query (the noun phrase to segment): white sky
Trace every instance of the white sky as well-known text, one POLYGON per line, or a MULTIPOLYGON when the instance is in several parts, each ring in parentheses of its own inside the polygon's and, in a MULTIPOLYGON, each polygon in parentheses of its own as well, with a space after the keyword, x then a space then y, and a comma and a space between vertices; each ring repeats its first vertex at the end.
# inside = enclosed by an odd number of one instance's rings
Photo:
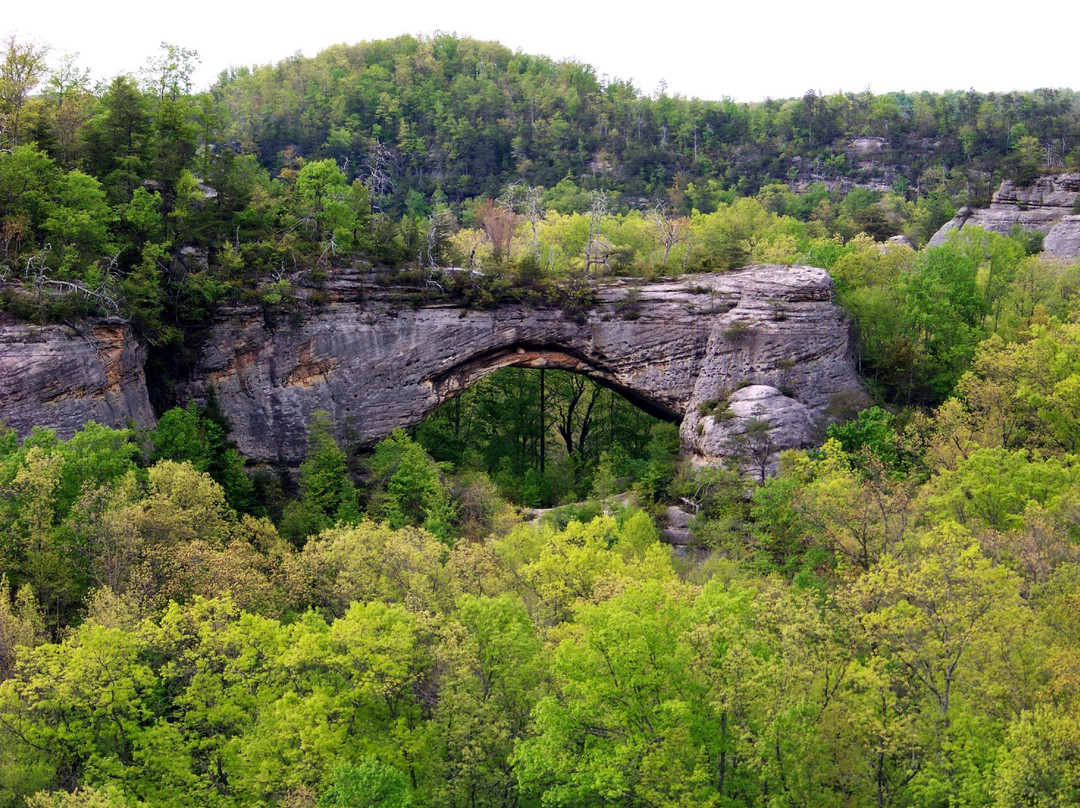
POLYGON ((654 0, 615 4, 585 0, 475 2, 419 0, 367 0, 252 4, 238 0, 190 0, 178 3, 151 3, 141 0, 11 0, 0 17, 0 32, 49 43, 54 58, 74 51, 98 79, 139 69, 163 41, 199 51, 202 63, 197 79, 205 87, 228 66, 273 63, 298 51, 310 57, 331 44, 441 31, 498 42, 516 50, 591 63, 599 74, 631 80, 648 94, 665 78, 669 92, 713 100, 727 96, 741 101, 797 96, 812 88, 823 92, 970 89, 986 91, 1064 87, 1080 90, 1080 60, 1076 58, 1075 38, 1080 27, 1080 1, 1046 0, 1036 6, 934 0, 802 2, 750 0, 676 3, 654 0))

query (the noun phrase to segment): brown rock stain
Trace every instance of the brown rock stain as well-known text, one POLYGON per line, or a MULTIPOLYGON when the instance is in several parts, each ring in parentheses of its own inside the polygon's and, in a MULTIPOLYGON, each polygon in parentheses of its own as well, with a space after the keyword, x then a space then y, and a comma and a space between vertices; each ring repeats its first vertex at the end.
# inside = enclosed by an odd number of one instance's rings
POLYGON ((124 349, 124 333, 122 328, 109 325, 102 325, 91 329, 91 337, 95 344, 105 377, 105 385, 102 392, 107 393, 117 393, 121 391, 123 382, 122 361, 122 356, 124 349))
POLYGON ((255 364, 258 358, 258 351, 255 347, 237 351, 222 370, 214 371, 207 375, 210 383, 215 385, 224 380, 235 378, 242 378, 243 373, 249 368, 255 364))
POLYGON ((308 387, 318 381, 325 380, 340 364, 340 359, 335 357, 319 356, 315 355, 313 340, 309 340, 300 349, 297 364, 289 374, 283 380, 285 386, 299 386, 308 387))

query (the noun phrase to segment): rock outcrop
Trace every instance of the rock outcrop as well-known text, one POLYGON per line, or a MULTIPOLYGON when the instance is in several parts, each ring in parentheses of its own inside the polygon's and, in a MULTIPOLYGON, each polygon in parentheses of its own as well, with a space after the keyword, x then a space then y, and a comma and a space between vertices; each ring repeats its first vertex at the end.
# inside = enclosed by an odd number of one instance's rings
POLYGON ((1080 258, 1080 215, 1070 215, 1059 219, 1045 236, 1043 246, 1043 254, 1050 257, 1072 260, 1080 258))
POLYGON ((665 510, 663 517, 659 522, 662 536, 665 542, 673 546, 681 549, 694 545, 695 541, 692 532, 691 524, 693 519, 693 515, 679 506, 668 506, 665 510))
MULTIPOLYGON (((848 323, 833 303, 831 281, 823 270, 807 267, 756 266, 737 271, 638 285, 615 280, 599 288, 595 305, 576 312, 514 304, 479 311, 445 303, 410 306, 397 297, 372 294, 360 270, 335 272, 324 287, 327 303, 291 320, 271 324, 257 306, 219 310, 192 376, 179 392, 204 398, 212 386, 241 452, 253 462, 298 464, 306 451, 306 434, 313 412, 327 409, 345 440, 369 447, 396 428, 416 425, 433 409, 485 375, 504 366, 563 368, 590 376, 656 415, 681 423, 683 449, 701 462, 714 462, 738 450, 756 467, 774 464, 778 450, 810 444, 838 401, 857 404, 863 394, 850 351, 848 323)), ((35 425, 54 428, 65 438, 90 420, 113 426, 154 424, 144 373, 146 350, 122 320, 98 320, 78 330, 66 325, 35 326, 0 318, 0 418, 24 435, 35 425)))
POLYGON ((67 438, 89 421, 120 427, 132 422, 141 427, 153 427, 155 420, 147 393, 144 371, 146 348, 135 337, 129 325, 119 320, 100 320, 78 330, 66 325, 29 325, 0 313, 0 420, 24 435, 34 426, 52 427, 63 438, 67 438))
POLYGON ((1080 258, 1080 217, 1071 215, 1080 193, 1080 173, 1052 175, 1038 178, 1031 186, 1019 186, 1008 180, 1004 181, 994 195, 990 207, 983 209, 963 208, 930 239, 928 246, 938 246, 943 243, 950 231, 973 225, 994 232, 1006 235, 1016 226, 1045 234, 1044 255, 1066 259, 1080 258))
POLYGON ((850 350, 848 325, 832 301, 832 284, 824 270, 807 267, 756 266, 737 271, 641 285, 615 283, 598 290, 599 304, 575 316, 559 309, 508 305, 489 310, 473 310, 445 304, 410 307, 372 300, 358 302, 358 282, 346 275, 329 281, 330 303, 297 323, 270 328, 255 307, 219 311, 188 391, 199 397, 212 385, 242 454, 257 462, 297 463, 304 456, 307 424, 315 410, 328 410, 344 438, 368 447, 397 428, 418 424, 430 411, 488 373, 505 366, 561 368, 583 373, 618 391, 648 411, 680 423, 684 449, 708 463, 732 451, 741 428, 753 422, 769 421, 771 451, 808 444, 838 398, 862 395, 850 350), (706 402, 726 402, 734 416, 723 421, 704 414, 706 402))

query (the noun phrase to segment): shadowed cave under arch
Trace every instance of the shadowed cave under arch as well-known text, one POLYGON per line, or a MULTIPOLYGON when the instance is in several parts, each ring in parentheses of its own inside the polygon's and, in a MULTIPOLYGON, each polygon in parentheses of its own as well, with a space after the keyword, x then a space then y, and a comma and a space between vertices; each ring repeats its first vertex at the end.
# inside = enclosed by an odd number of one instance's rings
POLYGON ((619 383, 613 373, 558 346, 544 346, 521 344, 510 346, 470 358, 451 370, 439 374, 431 379, 432 386, 439 399, 437 407, 459 395, 474 384, 489 375, 505 368, 548 369, 565 371, 579 374, 611 390, 644 412, 660 420, 679 424, 683 413, 673 410, 668 404, 619 383))

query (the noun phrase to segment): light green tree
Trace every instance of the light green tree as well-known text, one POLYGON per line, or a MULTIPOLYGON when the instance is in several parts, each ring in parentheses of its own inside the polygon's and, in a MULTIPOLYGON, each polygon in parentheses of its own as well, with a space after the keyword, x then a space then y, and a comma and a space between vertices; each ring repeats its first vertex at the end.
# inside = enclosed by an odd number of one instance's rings
POLYGON ((932 801, 963 793, 973 801, 984 803, 989 799, 988 784, 1004 725, 999 718, 1005 706, 998 702, 1012 686, 1022 690, 1029 686, 1019 657, 1022 646, 1017 640, 1031 635, 1032 617, 1021 598, 1019 577, 989 560, 963 528, 948 523, 922 536, 906 554, 886 556, 855 584, 850 597, 864 608, 859 618, 864 631, 895 683, 920 694, 922 698, 909 703, 919 740, 919 761, 906 787, 914 800, 932 801), (985 689, 988 681, 996 683, 993 690, 985 689))

